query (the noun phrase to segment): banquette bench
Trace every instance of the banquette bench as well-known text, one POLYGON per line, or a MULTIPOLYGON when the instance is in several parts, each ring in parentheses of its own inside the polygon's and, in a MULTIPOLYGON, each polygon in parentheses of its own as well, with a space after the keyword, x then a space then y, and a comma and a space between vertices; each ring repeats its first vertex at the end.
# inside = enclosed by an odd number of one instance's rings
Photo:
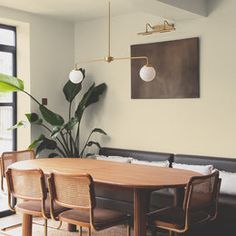
MULTIPOLYGON (((157 152, 152 152, 111 148, 104 147, 99 150, 99 155, 106 156, 111 156, 130 157, 138 160, 147 161, 169 161, 170 165, 168 166, 171 168, 173 163, 193 165, 213 165, 217 169, 221 171, 234 172, 236 173, 236 159, 205 156, 191 155, 177 154, 157 152)), ((192 235, 221 236, 228 232, 227 236, 236 235, 236 195, 224 194, 221 193, 219 199, 219 207, 217 220, 206 226, 203 226, 202 231, 189 232, 187 235, 192 235)), ((115 192, 113 188, 101 185, 97 185, 95 191, 96 191, 97 201, 98 205, 105 208, 125 211, 132 214, 133 210, 133 193, 125 189, 115 189, 115 192)), ((174 191, 170 189, 164 189, 153 192, 151 196, 150 209, 157 209, 172 205, 174 204, 174 191)), ((236 182, 235 187, 236 189, 236 182)))

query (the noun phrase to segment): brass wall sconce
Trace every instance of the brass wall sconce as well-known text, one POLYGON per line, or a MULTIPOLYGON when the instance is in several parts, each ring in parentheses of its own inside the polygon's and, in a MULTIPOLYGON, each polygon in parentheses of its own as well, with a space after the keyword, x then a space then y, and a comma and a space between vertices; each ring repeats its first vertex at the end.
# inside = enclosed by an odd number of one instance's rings
MULTIPOLYGON (((150 64, 148 56, 142 55, 135 57, 113 57, 111 54, 111 5, 109 1, 109 6, 108 10, 109 10, 108 30, 108 49, 107 56, 100 58, 88 61, 80 62, 82 63, 99 62, 103 61, 104 62, 110 63, 114 61, 123 60, 143 60, 144 62, 143 66, 140 70, 140 74, 139 72, 140 77, 143 81, 148 82, 152 81, 156 76, 156 71, 154 67, 150 64)), ((83 78, 83 74, 79 68, 80 68, 79 63, 76 63, 74 70, 71 71, 69 75, 69 79, 74 83, 79 83, 81 82, 83 78)))
POLYGON ((152 26, 152 25, 148 23, 146 24, 146 28, 145 32, 138 33, 138 35, 144 35, 142 36, 149 35, 150 35, 154 33, 163 33, 170 32, 176 30, 175 25, 176 24, 171 24, 166 20, 165 19, 164 24, 160 25, 156 25, 152 26))

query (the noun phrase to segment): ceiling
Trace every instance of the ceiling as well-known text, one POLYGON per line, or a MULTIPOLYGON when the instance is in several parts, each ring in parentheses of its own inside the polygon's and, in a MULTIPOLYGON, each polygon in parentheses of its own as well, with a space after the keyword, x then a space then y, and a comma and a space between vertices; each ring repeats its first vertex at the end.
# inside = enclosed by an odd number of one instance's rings
MULTIPOLYGON (((32 0, 0 0, 0 6, 21 10, 27 12, 50 16, 61 19, 71 21, 81 21, 99 18, 107 16, 107 10, 108 0, 42 0, 38 1, 32 0)), ((112 15, 119 15, 137 12, 145 12, 167 18, 176 19, 187 19, 196 17, 200 15, 205 15, 198 12, 195 8, 202 9, 202 3, 207 0, 187 0, 189 4, 186 4, 186 0, 177 0, 181 4, 176 4, 176 0, 111 0, 112 6, 112 15), (189 8, 190 5, 194 6, 194 9, 189 8), (200 3, 201 5, 196 6, 196 2, 200 3)))

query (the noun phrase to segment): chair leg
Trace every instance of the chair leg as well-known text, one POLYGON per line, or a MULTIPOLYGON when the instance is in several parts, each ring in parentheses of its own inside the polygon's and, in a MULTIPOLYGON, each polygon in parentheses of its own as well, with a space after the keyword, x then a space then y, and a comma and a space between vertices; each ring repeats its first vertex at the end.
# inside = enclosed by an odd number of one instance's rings
POLYGON ((80 234, 78 235, 82 236, 83 232, 83 230, 81 226, 79 228, 79 232, 80 234))
POLYGON ((1 174, 1 188, 2 192, 4 192, 3 181, 3 176, 1 174))
POLYGON ((127 226, 127 236, 131 236, 131 230, 130 221, 127 226))
POLYGON ((57 230, 61 230, 60 229, 62 225, 62 221, 60 221, 60 223, 58 227, 57 226, 57 230))
POLYGON ((47 219, 45 219, 44 226, 44 235, 47 236, 47 222, 48 224, 47 219))
POLYGON ((88 236, 89 236, 93 235, 91 233, 91 228, 89 226, 88 231, 88 236))

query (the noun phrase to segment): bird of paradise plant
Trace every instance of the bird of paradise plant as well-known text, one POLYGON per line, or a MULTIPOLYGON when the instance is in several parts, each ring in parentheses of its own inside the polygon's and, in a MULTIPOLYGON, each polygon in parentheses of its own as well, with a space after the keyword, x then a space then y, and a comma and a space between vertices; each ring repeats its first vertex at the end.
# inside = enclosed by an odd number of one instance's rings
MULTIPOLYGON (((54 112, 44 105, 41 104, 36 98, 26 91, 24 89, 24 82, 18 78, 0 73, 0 92, 21 92, 29 96, 39 107, 39 113, 29 113, 25 115, 30 124, 43 127, 46 133, 42 134, 29 145, 29 149, 35 149, 37 154, 41 153, 43 150, 47 150, 51 151, 49 157, 61 156, 64 157, 80 157, 91 154, 87 153, 87 148, 95 145, 100 148, 99 142, 92 140, 93 134, 98 133, 106 135, 105 131, 99 128, 94 128, 90 133, 85 143, 81 146, 80 139, 81 121, 84 113, 87 107, 99 101, 100 97, 105 91, 107 87, 105 83, 95 86, 95 83, 92 84, 82 97, 74 113, 72 110, 72 105, 76 97, 81 91, 85 76, 85 69, 80 69, 83 74, 83 80, 78 84, 73 84, 70 80, 63 86, 63 92, 68 103, 68 119, 67 121, 60 115, 54 112)), ((9 129, 16 129, 24 126, 24 121, 20 121, 9 129)))

